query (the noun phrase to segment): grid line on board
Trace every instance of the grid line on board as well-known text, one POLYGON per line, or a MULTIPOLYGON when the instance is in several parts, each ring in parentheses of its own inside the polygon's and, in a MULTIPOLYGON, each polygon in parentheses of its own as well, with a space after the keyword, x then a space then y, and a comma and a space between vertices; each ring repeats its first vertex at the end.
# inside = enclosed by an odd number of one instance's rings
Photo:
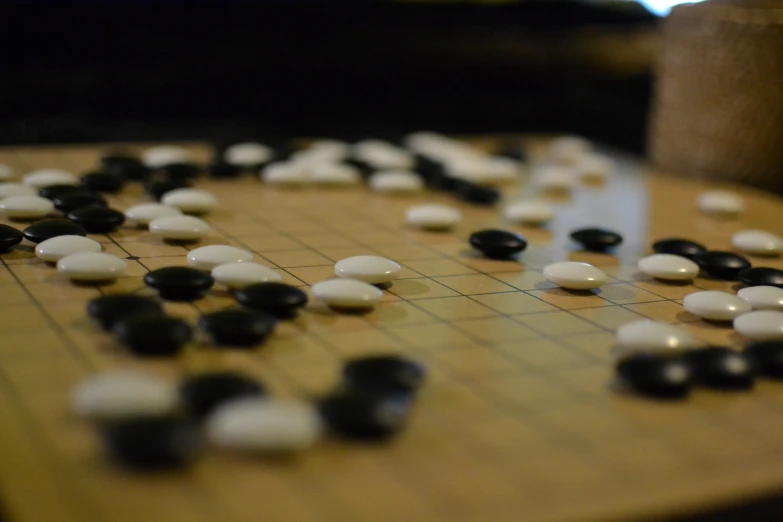
MULTIPOLYGON (((72 502, 95 510, 89 520, 112 520, 110 508, 116 507, 122 520, 138 520, 154 512, 173 522, 218 518, 236 522, 255 519, 312 521, 399 520, 400 513, 415 520, 541 519, 604 513, 630 513, 658 497, 680 505, 688 499, 753 487, 737 478, 722 490, 716 480, 737 469, 771 468, 783 454, 783 444, 767 431, 783 425, 779 409, 783 396, 774 385, 763 383, 755 394, 731 397, 698 391, 689 403, 675 406, 652 404, 612 393, 609 354, 615 326, 640 317, 657 316, 689 329, 705 341, 723 340, 729 332, 676 312, 685 292, 726 286, 699 279, 690 287, 670 287, 635 279, 632 258, 644 252, 644 242, 626 231, 627 242, 616 259, 564 251, 567 223, 555 222, 548 233, 524 230, 532 242, 522 259, 524 272, 467 255, 467 229, 500 225, 495 212, 465 208, 468 218, 454 233, 429 236, 401 228, 402 209, 418 200, 386 200, 367 192, 307 191, 266 196, 254 182, 207 182, 203 185, 231 204, 228 211, 217 210, 207 244, 223 241, 243 246, 283 274, 285 280, 303 288, 330 271, 334 261, 357 252, 394 258, 395 248, 406 271, 396 293, 393 285, 375 311, 362 317, 342 316, 311 308, 295 321, 282 324, 263 349, 249 353, 193 352, 172 363, 139 363, 110 348, 110 339, 81 321, 88 292, 60 290, 59 301, 50 305, 39 278, 44 271, 19 258, 3 261, 10 278, 3 284, 23 287, 26 297, 47 316, 47 333, 73 343, 71 359, 85 358, 80 371, 115 365, 146 365, 169 376, 213 368, 240 368, 267 381, 276 393, 303 395, 325 391, 337 381, 340 361, 349 356, 383 350, 408 354, 429 364, 432 374, 411 427, 396 444, 381 448, 351 447, 332 441, 291 465, 244 461, 211 453, 190 475, 161 481, 151 486, 101 466, 95 442, 82 427, 63 422, 67 400, 48 402, 43 397, 66 393, 73 379, 66 375, 49 383, 42 394, 26 396, 18 379, 51 373, 35 369, 45 363, 46 351, 32 353, 24 375, 0 371, 0 388, 7 389, 20 420, 54 475, 81 474, 83 478, 67 486, 85 501, 72 502), (564 256, 605 266, 611 280, 604 292, 571 300, 569 295, 538 284, 544 264, 564 256), (276 499, 276 506, 253 504, 260 489, 276 499), (120 495, 114 507, 102 497, 120 495), (297 256, 319 262, 299 264, 297 256)), ((169 263, 183 263, 189 249, 155 249, 144 232, 124 230, 99 239, 106 247, 129 257, 141 252, 132 277, 94 292, 139 291, 143 273, 169 263)), ((81 172, 95 165, 99 151, 87 148, 27 149, 16 158, 20 168, 63 166, 81 172)), ((632 186, 633 201, 616 212, 638 213, 629 226, 636 232, 649 211, 641 198, 649 189, 652 200, 646 239, 670 233, 676 212, 662 220, 656 214, 656 184, 632 186)), ((188 317, 232 304, 229 296, 216 290, 194 304, 169 308, 188 317)), ((593 208, 595 224, 611 225, 612 210, 599 203, 608 196, 598 191, 577 196, 574 208, 593 208)), ((709 225, 696 220, 692 233, 720 241, 709 225)), ((108 198, 121 209, 137 200, 131 194, 108 198)), ((194 146, 193 152, 206 159, 207 149, 194 146)), ((681 197, 693 197, 693 187, 681 197)))

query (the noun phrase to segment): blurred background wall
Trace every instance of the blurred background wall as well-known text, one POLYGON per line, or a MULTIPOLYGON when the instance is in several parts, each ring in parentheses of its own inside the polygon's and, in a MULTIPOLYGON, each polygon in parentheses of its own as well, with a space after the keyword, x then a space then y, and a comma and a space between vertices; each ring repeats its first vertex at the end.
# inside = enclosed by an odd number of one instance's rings
POLYGON ((4 29, 0 33, 0 144, 22 143, 191 139, 277 139, 291 135, 323 135, 347 139, 371 136, 391 138, 405 132, 421 129, 460 133, 507 132, 574 132, 636 152, 643 149, 659 18, 638 1, 537 0, 487 3, 350 1, 130 1, 24 0, 0 5, 4 29))

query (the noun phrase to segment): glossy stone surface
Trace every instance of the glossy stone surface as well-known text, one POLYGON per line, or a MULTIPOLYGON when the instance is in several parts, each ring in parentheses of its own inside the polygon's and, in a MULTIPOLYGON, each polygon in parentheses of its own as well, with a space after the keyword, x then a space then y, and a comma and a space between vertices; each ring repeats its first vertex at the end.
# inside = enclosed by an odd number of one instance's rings
POLYGON ((509 231, 493 229, 489 229, 475 232, 470 236, 469 241, 471 246, 482 253, 487 257, 494 259, 504 259, 509 258, 524 251, 527 246, 527 241, 523 236, 509 231))
POLYGON ((235 296, 236 300, 242 305, 249 308, 263 311, 279 318, 291 318, 307 303, 307 294, 298 288, 280 282, 266 282, 246 286, 236 291, 235 296))
POLYGON ((0 253, 4 253, 10 251, 15 246, 21 243, 24 237, 22 232, 11 226, 3 224, 0 224, 0 253))
POLYGON ((202 315, 198 324, 212 339, 215 344, 230 347, 251 348, 261 344, 274 329, 278 320, 269 314, 259 311, 244 309, 226 309, 202 315))
POLYGON ((570 235, 571 239, 580 244, 585 250, 592 251, 601 252, 614 247, 622 243, 623 239, 621 235, 611 230, 600 228, 586 228, 573 231, 570 235))
POLYGON ((211 275, 200 270, 188 267, 173 266, 158 269, 147 273, 144 277, 144 283, 158 291, 162 299, 174 301, 187 301, 199 299, 208 290, 213 286, 214 280, 211 275))
POLYGON ((88 233, 99 234, 105 234, 110 233, 116 230, 125 223, 125 215, 121 212, 110 208, 99 206, 90 206, 79 208, 69 213, 67 217, 73 221, 83 226, 88 233))
POLYGON ((681 358, 657 354, 633 354, 619 361, 616 367, 616 372, 622 383, 636 393, 653 398, 662 399, 681 399, 687 396, 692 386, 692 371, 689 364, 681 358))
POLYGON ((783 270, 763 267, 745 269, 740 272, 738 277, 740 282, 747 287, 764 286, 771 286, 779 288, 783 288, 783 270))
POLYGON ((703 273, 717 279, 730 280, 737 280, 741 271, 751 267, 751 263, 744 257, 734 253, 718 251, 707 251, 709 252, 697 254, 693 257, 693 261, 697 263, 703 273))
POLYGON ((754 368, 750 360, 741 352, 722 347, 709 347, 692 351, 687 354, 686 358, 691 367, 696 382, 708 387, 727 390, 746 390, 752 388, 754 383, 754 368))
POLYGON ((23 231, 24 238, 34 243, 38 243, 54 237, 68 235, 86 236, 87 232, 82 226, 68 219, 52 218, 39 221, 28 226, 23 231))
POLYGON ((658 239, 653 245, 653 249, 655 253, 676 255, 692 259, 699 254, 706 253, 707 249, 704 245, 688 239, 676 238, 658 239))

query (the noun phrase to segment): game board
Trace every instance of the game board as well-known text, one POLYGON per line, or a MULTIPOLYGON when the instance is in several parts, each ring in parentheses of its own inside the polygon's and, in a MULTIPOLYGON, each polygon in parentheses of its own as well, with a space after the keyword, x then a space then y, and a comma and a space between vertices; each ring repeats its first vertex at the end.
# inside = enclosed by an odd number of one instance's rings
MULTIPOLYGON (((728 249, 731 231, 758 227, 783 234, 783 201, 755 190, 733 187, 746 198, 747 212, 737 220, 720 220, 697 213, 694 200, 705 184, 646 171, 632 159, 614 153, 618 171, 603 186, 579 187, 571 201, 560 201, 559 218, 543 229, 504 226, 498 209, 461 205, 465 221, 452 233, 428 233, 404 228, 403 210, 419 201, 457 201, 431 192, 411 198, 372 194, 364 188, 283 190, 264 186, 257 179, 201 181, 222 202, 208 218, 214 232, 201 244, 228 243, 252 250, 260 261, 278 269, 286 282, 304 287, 333 275, 334 261, 356 254, 379 254, 399 261, 405 268, 376 310, 366 316, 340 315, 318 308, 305 311, 296 321, 281 324, 267 344, 255 352, 220 352, 196 345, 175 361, 144 361, 128 356, 85 317, 85 302, 103 292, 145 291, 141 278, 147 270, 186 262, 186 247, 164 244, 144 230, 125 228, 110 236, 94 236, 109 251, 129 260, 129 275, 106 287, 74 286, 23 245, 1 259, 0 286, 0 503, 9 520, 19 522, 111 521, 220 522, 472 522, 609 520, 661 516, 771 492, 783 482, 783 384, 761 381, 753 392, 737 394, 698 391, 685 403, 658 403, 617 392, 612 385, 613 332, 620 324, 642 318, 679 324, 707 342, 740 346, 744 341, 729 328, 699 321, 681 308, 682 297, 698 289, 730 289, 734 284, 698 279, 691 285, 665 284, 637 275, 635 263, 656 237, 688 236, 716 249, 728 249), (427 364, 431 376, 408 429, 389 445, 361 445, 327 441, 292 460, 264 460, 211 451, 188 473, 136 474, 116 468, 105 458, 91 426, 71 414, 67 397, 73 384, 98 369, 141 366, 171 377, 207 369, 237 368, 262 378, 277 395, 326 392, 337 380, 342 357, 387 352, 405 354, 427 364), (553 288, 540 274, 545 263, 566 259, 588 261, 606 270, 612 281, 598 291, 578 293, 553 288), (482 259, 470 250, 466 240, 471 231, 499 225, 525 234, 531 243, 520 263, 482 259), (570 229, 591 225, 609 226, 625 234, 625 242, 614 255, 578 253, 567 239, 570 229)), ((0 160, 21 172, 56 166, 80 173, 96 166, 104 146, 0 148, 0 160)), ((186 318, 234 304, 229 295, 218 290, 194 304, 166 304, 167 310, 186 318)), ((119 210, 144 199, 140 186, 109 200, 119 210)), ((207 145, 190 145, 197 158, 206 161, 212 154, 207 145)), ((528 194, 525 184, 506 188, 506 199, 528 194)), ((779 260, 764 260, 765 266, 783 267, 779 260)))

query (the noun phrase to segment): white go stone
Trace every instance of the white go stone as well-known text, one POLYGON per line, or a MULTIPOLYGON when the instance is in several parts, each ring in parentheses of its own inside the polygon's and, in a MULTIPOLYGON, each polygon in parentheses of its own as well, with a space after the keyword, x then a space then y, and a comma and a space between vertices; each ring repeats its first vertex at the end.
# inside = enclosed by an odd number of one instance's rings
POLYGON ((188 150, 182 147, 173 145, 161 145, 146 149, 142 155, 142 160, 145 165, 151 168, 157 168, 174 163, 184 163, 189 162, 191 156, 188 150))
POLYGON ((579 158, 575 166, 577 173, 582 179, 593 180, 602 180, 608 177, 611 173, 613 169, 613 164, 611 159, 607 156, 601 154, 589 153, 579 158))
POLYGON ((358 185, 361 181, 361 177, 357 169, 348 165, 332 163, 320 163, 309 166, 309 178, 312 183, 325 186, 332 186, 337 187, 358 185))
POLYGON ((742 335, 754 341, 773 340, 779 340, 783 339, 783 312, 779 311, 765 310, 761 310, 744 314, 734 319, 733 326, 736 331, 742 335))
POLYGON ((134 222, 140 226, 148 226, 152 220, 162 217, 181 216, 183 212, 177 208, 159 203, 143 203, 128 208, 124 213, 127 220, 134 222))
POLYGON ((748 302, 732 294, 718 291, 703 291, 690 294, 684 298, 683 303, 684 308, 689 312, 704 319, 716 321, 730 321, 738 316, 751 311, 752 307, 748 302))
POLYGON ((701 343, 687 331, 672 325, 648 320, 640 320, 628 323, 619 327, 616 333, 620 348, 625 352, 639 352, 682 351, 690 349, 701 343))
POLYGON ((127 272, 127 265, 125 261, 114 255, 102 252, 80 252, 61 258, 57 263, 57 270, 73 281, 110 281, 122 276, 127 272))
POLYGON ((187 258, 188 265, 194 268, 211 271, 215 267, 229 263, 236 263, 249 262, 253 260, 253 254, 245 250, 229 245, 208 245, 193 250, 188 253, 187 258))
POLYGON ((507 221, 514 223, 539 226, 555 218, 556 213, 554 207, 544 202, 536 201, 519 201, 510 204, 504 210, 504 216, 507 221))
POLYGON ((492 184, 498 184, 512 182, 518 180, 521 173, 523 165, 519 162, 510 158, 498 157, 491 157, 484 160, 484 182, 492 184))
POLYGON ((413 167, 414 163, 413 159, 410 153, 387 142, 376 140, 364 140, 354 145, 353 150, 355 156, 378 169, 409 169, 413 167))
POLYGON ((217 446, 229 449, 253 453, 287 453, 303 450, 311 446, 320 439, 324 431, 322 420, 314 407, 308 403, 260 398, 242 398, 221 405, 207 418, 206 433, 209 440, 217 446))
POLYGON ((305 167, 310 167, 321 164, 337 164, 345 158, 344 154, 331 149, 327 148, 310 148, 298 151, 290 155, 288 162, 296 164, 305 167))
POLYGON ((21 195, 17 196, 11 196, 0 200, 0 211, 12 219, 36 219, 45 217, 54 210, 54 205, 50 200, 39 196, 29 195, 21 195))
POLYGON ((22 178, 22 182, 27 185, 38 189, 54 185, 76 185, 80 182, 73 173, 60 169, 40 169, 28 173, 22 178))
POLYGON ((348 143, 341 141, 329 139, 320 139, 322 140, 317 140, 311 143, 307 150, 330 154, 335 161, 338 161, 346 157, 350 153, 351 147, 348 143))
POLYGON ((744 230, 736 232, 732 236, 732 244, 736 249, 748 254, 775 257, 780 256, 783 251, 783 238, 775 234, 761 230, 744 230))
POLYGON ((154 375, 137 371, 121 370, 123 371, 112 371, 92 376, 74 388, 70 396, 72 408, 77 415, 95 420, 114 420, 133 417, 162 415, 172 412, 178 405, 178 394, 176 386, 154 375))
POLYGON ((299 186, 309 183, 309 177, 305 168, 303 165, 295 162, 278 162, 270 164, 263 168, 260 174, 261 179, 266 183, 271 185, 290 186, 299 186))
POLYGON ((328 305, 340 308, 371 308, 382 298, 383 292, 378 288, 366 282, 355 279, 330 279, 312 285, 311 290, 313 297, 324 302, 328 305))
POLYGON ((160 217, 153 220, 149 223, 149 231, 154 234, 169 240, 180 241, 192 241, 200 239, 206 236, 210 231, 209 225, 201 219, 191 216, 180 215, 176 216, 160 217))
POLYGON ((754 310, 776 310, 783 311, 783 289, 771 286, 757 286, 744 288, 738 291, 737 296, 742 299, 748 302, 754 310))
POLYGON ((237 143, 227 148, 224 153, 224 160, 229 164, 242 167, 250 167, 268 162, 273 157, 274 151, 268 146, 258 143, 237 143))
POLYGON ((520 163, 508 158, 476 156, 469 156, 459 157, 450 161, 447 166, 450 174, 454 177, 471 181, 479 184, 490 185, 496 185, 516 181, 519 177, 521 170, 521 165, 520 163))
POLYGON ((372 190, 378 192, 404 194, 418 192, 424 188, 424 184, 418 175, 409 171, 378 171, 371 176, 369 180, 369 185, 372 190))
POLYGON ((0 184, 0 200, 8 197, 26 195, 33 196, 38 194, 38 192, 34 187, 16 182, 4 182, 0 184))
POLYGON ((712 190, 703 192, 698 196, 697 201, 698 208, 703 212, 710 214, 733 215, 741 213, 744 209, 744 201, 742 197, 732 192, 723 190, 712 190))
POLYGON ((577 162, 585 155, 591 152, 592 146, 590 142, 580 137, 568 136, 564 136, 554 140, 548 145, 547 156, 554 161, 565 164, 572 164, 577 162))
POLYGON ((563 288, 574 290, 587 290, 597 288, 605 284, 608 279, 607 275, 601 270, 587 263, 566 261, 550 264, 545 267, 543 273, 545 279, 563 288))
POLYGON ((452 177, 483 184, 486 180, 487 168, 483 158, 471 154, 469 155, 459 155, 452 158, 448 158, 445 162, 446 169, 452 177))
POLYGON ((536 168, 533 172, 531 181, 535 186, 544 191, 561 192, 571 191, 575 187, 577 179, 575 170, 573 168, 559 165, 544 165, 536 168))
POLYGON ((459 223, 462 219, 462 213, 454 207, 440 204, 426 204, 409 208, 406 212, 405 219, 408 225, 427 230, 449 230, 459 223))
POLYGON ((670 254, 653 254, 639 260, 637 266, 640 271, 645 274, 658 279, 677 281, 684 281, 691 280, 698 276, 699 272, 699 266, 688 258, 670 254))
POLYGON ((451 139, 441 134, 427 131, 420 131, 409 134, 405 137, 403 142, 406 147, 412 150, 423 153, 429 153, 431 151, 451 142, 451 139))
POLYGON ((400 276, 401 270, 401 266, 397 263, 389 259, 378 256, 366 255, 361 255, 342 259, 335 264, 335 274, 341 278, 355 279, 372 284, 382 284, 389 283, 400 276))
POLYGON ((12 181, 9 181, 4 183, 0 183, 0 199, 10 198, 12 196, 38 196, 38 191, 33 187, 12 181))
POLYGON ((205 190, 194 188, 180 188, 165 193, 161 200, 162 204, 177 208, 184 213, 203 214, 212 210, 217 204, 218 200, 213 194, 205 190))
POLYGON ((0 180, 5 181, 14 179, 14 172, 12 168, 8 165, 0 164, 0 180))
POLYGON ((36 245, 35 252, 37 257, 47 262, 56 262, 65 257, 78 253, 98 253, 102 251, 101 243, 86 237, 74 235, 64 235, 48 239, 36 245))
POLYGON ((212 269, 211 276, 218 282, 230 288, 235 289, 241 288, 256 283, 281 281, 282 277, 279 273, 265 266, 252 262, 234 262, 220 265, 212 269))

